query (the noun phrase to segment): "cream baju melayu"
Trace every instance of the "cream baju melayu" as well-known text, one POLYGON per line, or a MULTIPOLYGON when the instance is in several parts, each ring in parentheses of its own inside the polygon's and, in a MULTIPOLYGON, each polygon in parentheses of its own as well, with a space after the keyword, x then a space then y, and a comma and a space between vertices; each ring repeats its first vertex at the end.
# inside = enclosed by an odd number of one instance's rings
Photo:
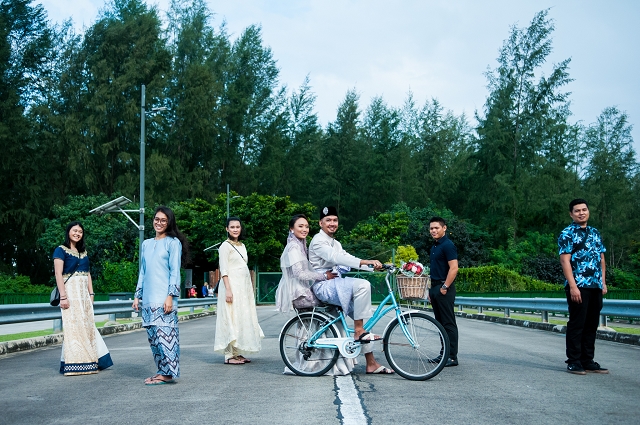
MULTIPOLYGON (((320 300, 327 303, 341 306, 345 314, 356 320, 362 320, 366 321, 372 316, 371 293, 370 284, 367 280, 340 276, 334 279, 318 282, 313 287, 313 291, 320 300)), ((347 253, 338 241, 328 235, 321 229, 313 238, 309 246, 309 260, 314 270, 321 272, 332 271, 342 274, 350 268, 360 269, 360 259, 347 253)), ((372 352, 372 344, 366 344, 362 346, 362 353, 372 352)))
POLYGON ((224 353, 226 360, 242 354, 259 352, 261 348, 261 339, 265 337, 258 322, 253 287, 247 263, 247 252, 245 246, 241 243, 236 243, 226 240, 219 248, 219 262, 221 276, 227 276, 233 297, 233 303, 226 303, 226 289, 224 284, 219 284, 218 295, 216 329, 214 351, 224 353))

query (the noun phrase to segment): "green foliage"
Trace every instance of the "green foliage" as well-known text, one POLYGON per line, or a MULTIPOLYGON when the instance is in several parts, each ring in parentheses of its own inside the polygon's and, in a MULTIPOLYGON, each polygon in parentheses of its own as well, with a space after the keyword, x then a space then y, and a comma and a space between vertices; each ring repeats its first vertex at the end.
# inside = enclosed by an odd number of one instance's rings
POLYGON ((43 285, 32 285, 28 276, 12 276, 0 273, 0 293, 5 294, 46 294, 51 293, 52 287, 43 285))
POLYGON ((501 266, 484 266, 480 267, 463 268, 459 269, 456 281, 456 287, 459 292, 499 292, 522 291, 558 291, 563 289, 563 285, 555 285, 547 283, 528 277, 519 275, 517 272, 507 269, 501 266))
POLYGON ((541 234, 538 232, 527 232, 525 236, 516 241, 510 232, 506 249, 502 247, 490 250, 491 254, 491 262, 505 267, 518 273, 551 283, 564 283, 564 277, 557 253, 557 238, 552 234, 541 234))
POLYGON ((105 261, 102 265, 102 277, 93 281, 94 292, 99 293, 128 292, 135 292, 138 276, 138 262, 122 261, 115 263, 105 261))
MULTIPOLYGON (((310 204, 301 205, 293 202, 287 197, 268 196, 253 194, 248 196, 230 199, 230 215, 240 217, 245 227, 247 238, 243 241, 247 248, 250 268, 257 265, 260 271, 279 271, 280 266, 279 259, 285 245, 288 234, 288 222, 293 215, 301 213, 311 217, 315 216, 316 208, 310 204)), ((217 261, 217 250, 202 252, 205 248, 226 240, 227 236, 225 228, 226 220, 226 194, 221 194, 213 204, 201 199, 172 205, 180 228, 189 239, 194 257, 194 263, 210 270, 216 266, 206 264, 217 261)), ((313 233, 317 232, 317 223, 312 219, 310 223, 313 233)), ((231 196, 236 196, 232 191, 231 196)))
MULTIPOLYGON (((410 245, 402 245, 397 248, 395 255, 395 260, 394 265, 399 266, 404 263, 411 261, 418 261, 418 255, 414 247, 410 245)), ((392 263, 392 259, 390 257, 387 263, 392 263)))
POLYGON ((614 268, 610 268, 612 269, 607 269, 606 280, 608 287, 614 289, 640 289, 640 277, 635 273, 630 272, 614 268))
POLYGON ((103 264, 136 263, 136 230, 121 216, 87 217, 87 211, 112 197, 99 194, 121 194, 139 200, 141 85, 146 85, 146 208, 162 203, 174 206, 193 247, 195 267, 208 267, 216 254, 201 250, 224 238, 225 198, 219 194, 229 185, 241 198, 232 200, 232 211, 247 220, 251 264, 274 271, 284 242, 287 216, 295 209, 315 215, 314 206, 336 205, 342 218, 338 238, 349 251, 361 257, 387 260, 392 246, 411 245, 425 264, 432 243, 427 224, 432 215, 444 216, 463 268, 496 262, 552 283, 558 276, 558 262, 543 249, 521 245, 524 240, 536 244, 529 234, 556 235, 568 222, 566 206, 572 197, 586 197, 592 204, 592 222, 604 235, 609 266, 628 272, 640 272, 638 257, 640 180, 628 116, 615 108, 606 108, 594 124, 583 127, 569 124, 570 105, 565 87, 570 81, 568 59, 548 67, 554 26, 548 10, 537 13, 527 27, 512 27, 500 51, 496 66, 487 73, 489 93, 482 111, 471 119, 451 112, 435 98, 419 103, 410 92, 399 108, 378 97, 364 104, 355 89, 346 92, 333 121, 322 127, 318 122, 312 80, 307 76, 295 91, 281 85, 275 53, 263 42, 261 28, 254 24, 231 35, 204 0, 172 1, 167 18, 146 0, 110 0, 92 23, 76 35, 70 22, 54 28, 48 23, 43 7, 30 0, 4 1, 0 5, 0 217, 4 232, 0 244, 0 270, 12 275, 29 275, 34 283, 52 279, 50 251, 61 242, 65 221, 79 219, 86 222, 94 280, 102 282, 103 264), (75 208, 69 195, 85 197, 75 208), (278 219, 260 217, 263 210, 278 219))
MULTIPOLYGON (((51 256, 55 248, 63 243, 65 239, 65 230, 68 223, 76 220, 82 222, 85 229, 85 242, 90 261, 92 278, 97 282, 103 282, 103 268, 106 263, 118 264, 123 261, 135 262, 137 266, 138 238, 138 231, 122 214, 116 213, 101 215, 89 214, 90 210, 109 201, 111 198, 104 195, 96 196, 73 196, 68 198, 66 205, 55 205, 52 210, 53 218, 43 220, 44 231, 38 240, 38 246, 42 249, 49 260, 52 268, 52 261, 51 256)), ((152 229, 150 218, 146 229, 152 229)), ((50 284, 54 282, 53 272, 50 276, 50 284)))
POLYGON ((575 190, 577 179, 573 168, 579 164, 577 156, 578 147, 577 130, 567 122, 570 113, 568 95, 563 89, 571 80, 568 73, 569 59, 553 65, 548 78, 540 72, 552 50, 553 21, 548 17, 549 11, 545 10, 536 14, 527 28, 512 27, 510 35, 501 48, 497 68, 487 72, 489 93, 483 116, 478 115, 478 135, 477 148, 470 158, 471 171, 468 175, 469 200, 464 207, 465 214, 490 232, 498 239, 507 237, 509 232, 516 236, 527 230, 541 229, 545 232, 556 231, 562 222, 569 198, 575 190))

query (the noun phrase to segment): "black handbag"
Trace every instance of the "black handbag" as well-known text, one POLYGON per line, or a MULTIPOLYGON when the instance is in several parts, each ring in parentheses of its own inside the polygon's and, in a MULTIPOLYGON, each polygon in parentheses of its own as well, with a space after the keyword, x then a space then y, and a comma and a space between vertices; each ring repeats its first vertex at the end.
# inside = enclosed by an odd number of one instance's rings
MULTIPOLYGON (((56 282, 55 286, 52 290, 50 296, 50 305, 55 307, 59 306, 60 302, 60 295, 58 287, 56 282)), ((76 271, 79 266, 79 259, 73 271, 69 276, 64 282, 64 285, 66 285, 67 281, 71 278, 76 271)))

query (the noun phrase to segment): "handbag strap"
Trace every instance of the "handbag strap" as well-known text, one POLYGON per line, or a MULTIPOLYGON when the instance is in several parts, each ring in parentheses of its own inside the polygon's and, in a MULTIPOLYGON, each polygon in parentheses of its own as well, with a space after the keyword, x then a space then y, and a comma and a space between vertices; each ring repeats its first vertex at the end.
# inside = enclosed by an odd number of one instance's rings
POLYGON ((234 245, 228 240, 225 241, 228 242, 241 257, 245 262, 246 263, 248 263, 247 259, 244 258, 244 257, 234 245))

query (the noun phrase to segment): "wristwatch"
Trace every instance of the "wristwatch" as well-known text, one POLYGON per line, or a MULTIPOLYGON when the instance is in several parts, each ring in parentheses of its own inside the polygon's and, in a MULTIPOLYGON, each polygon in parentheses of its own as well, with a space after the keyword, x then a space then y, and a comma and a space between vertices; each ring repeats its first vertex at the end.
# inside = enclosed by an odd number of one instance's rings
POLYGON ((446 290, 448 290, 448 286, 447 285, 443 283, 441 287, 446 290))

